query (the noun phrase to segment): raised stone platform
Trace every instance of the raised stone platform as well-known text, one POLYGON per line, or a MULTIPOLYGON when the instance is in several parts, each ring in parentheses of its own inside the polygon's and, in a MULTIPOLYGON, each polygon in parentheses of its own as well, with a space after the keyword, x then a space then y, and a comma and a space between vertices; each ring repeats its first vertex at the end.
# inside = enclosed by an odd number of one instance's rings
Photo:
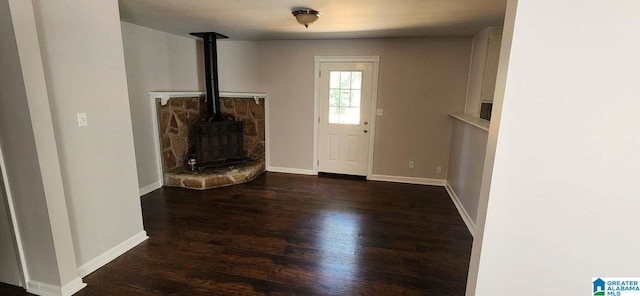
POLYGON ((256 161, 250 160, 240 164, 232 165, 234 166, 207 169, 201 173, 194 171, 189 171, 181 167, 173 169, 164 173, 164 186, 175 187, 179 187, 198 190, 203 190, 227 186, 249 182, 254 179, 265 171, 265 163, 262 161, 256 161))

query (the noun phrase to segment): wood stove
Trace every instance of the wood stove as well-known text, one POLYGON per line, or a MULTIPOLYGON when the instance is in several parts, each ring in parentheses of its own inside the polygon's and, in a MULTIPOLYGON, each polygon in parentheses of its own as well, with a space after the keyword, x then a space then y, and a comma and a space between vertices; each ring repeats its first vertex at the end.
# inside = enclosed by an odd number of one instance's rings
POLYGON ((224 121, 221 113, 217 69, 217 39, 225 39, 229 37, 215 32, 207 32, 203 33, 192 33, 190 34, 204 39, 204 59, 205 63, 207 114, 202 120, 192 125, 192 130, 194 149, 197 169, 202 172, 205 168, 229 165, 245 161, 249 158, 244 156, 243 145, 243 124, 239 121, 224 121))
POLYGON ((207 167, 212 167, 236 163, 245 160, 243 148, 243 124, 239 121, 228 121, 206 122, 200 122, 193 124, 193 133, 195 141, 195 148, 196 162, 198 169, 203 169, 207 167))

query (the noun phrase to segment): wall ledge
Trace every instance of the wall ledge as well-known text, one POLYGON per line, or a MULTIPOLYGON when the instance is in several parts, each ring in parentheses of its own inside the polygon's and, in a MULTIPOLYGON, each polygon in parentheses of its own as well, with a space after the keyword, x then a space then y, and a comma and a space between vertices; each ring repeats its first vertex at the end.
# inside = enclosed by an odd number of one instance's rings
POLYGON ((459 114, 448 114, 452 117, 468 124, 475 127, 479 128, 488 132, 489 130, 490 122, 487 120, 476 117, 470 116, 472 115, 457 113, 459 114))
MULTIPOLYGON (((194 97, 205 96, 207 92, 199 92, 201 91, 193 92, 181 92, 165 91, 167 92, 159 91, 155 91, 153 92, 149 92, 151 99, 155 99, 159 98, 162 106, 166 105, 169 99, 175 97, 194 97)), ((259 99, 262 98, 266 99, 269 95, 267 93, 255 92, 228 92, 222 91, 220 93, 220 97, 233 98, 253 98, 257 105, 259 103, 259 99)))

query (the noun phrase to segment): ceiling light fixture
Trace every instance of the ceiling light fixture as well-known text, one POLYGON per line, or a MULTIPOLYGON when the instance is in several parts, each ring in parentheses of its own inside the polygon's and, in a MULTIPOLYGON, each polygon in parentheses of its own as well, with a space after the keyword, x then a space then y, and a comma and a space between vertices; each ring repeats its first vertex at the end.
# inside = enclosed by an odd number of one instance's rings
POLYGON ((307 28, 308 28, 309 24, 311 24, 317 20, 320 14, 318 11, 312 9, 304 8, 292 11, 293 17, 294 15, 297 21, 297 22, 303 25, 307 28))

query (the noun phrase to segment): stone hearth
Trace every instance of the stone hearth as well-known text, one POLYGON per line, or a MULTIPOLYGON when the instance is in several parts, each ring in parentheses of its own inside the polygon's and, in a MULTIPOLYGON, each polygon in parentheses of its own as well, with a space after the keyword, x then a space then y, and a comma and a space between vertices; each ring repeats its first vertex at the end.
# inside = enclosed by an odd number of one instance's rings
POLYGON ((190 125, 201 118, 206 114, 205 98, 201 97, 175 97, 170 99, 166 105, 161 105, 159 101, 156 102, 158 121, 164 184, 165 186, 180 187, 201 190, 248 182, 265 171, 265 99, 261 97, 257 103, 251 98, 221 98, 221 109, 224 120, 243 121, 243 138, 244 154, 252 160, 235 166, 208 169, 201 173, 188 171, 184 167, 186 157, 194 152, 194 148, 189 141, 189 137, 192 133, 190 125))
POLYGON ((164 182, 165 186, 176 187, 181 187, 191 189, 202 190, 227 186, 248 182, 254 179, 265 171, 265 163, 261 161, 256 161, 252 160, 246 162, 228 167, 216 168, 208 169, 200 173, 196 171, 189 171, 181 167, 169 171, 164 173, 164 182))

